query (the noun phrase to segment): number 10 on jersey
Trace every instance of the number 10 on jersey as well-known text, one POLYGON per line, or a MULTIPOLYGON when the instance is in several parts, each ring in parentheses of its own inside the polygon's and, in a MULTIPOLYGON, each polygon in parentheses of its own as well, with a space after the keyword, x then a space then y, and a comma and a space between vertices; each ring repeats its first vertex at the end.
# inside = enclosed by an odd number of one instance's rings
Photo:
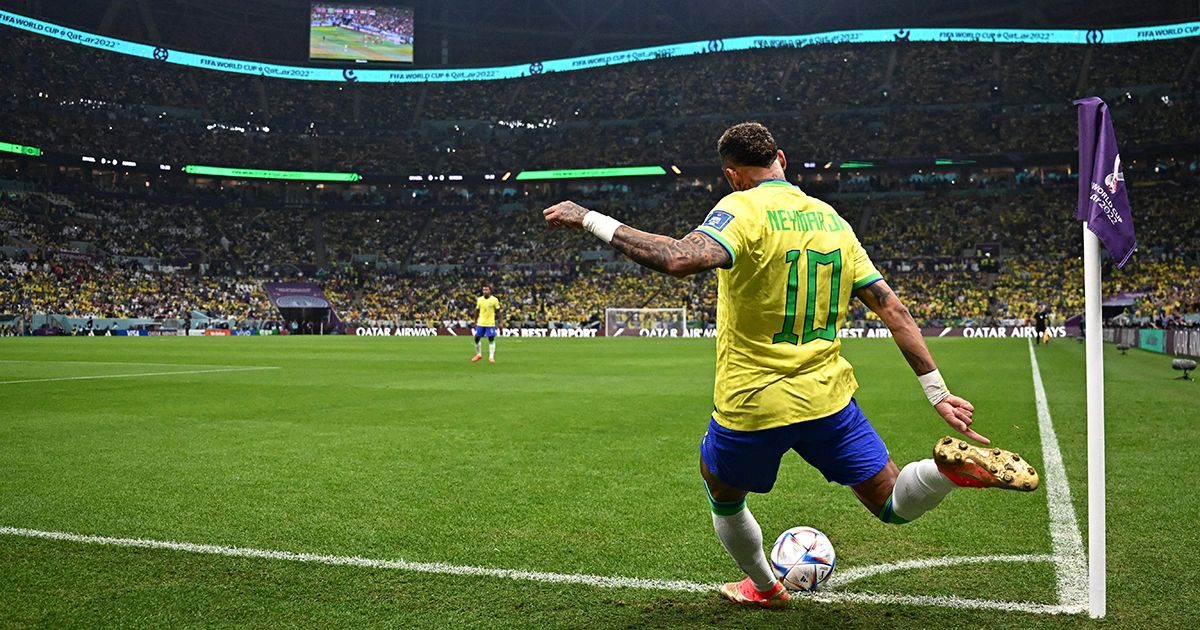
POLYGON ((842 261, 841 253, 838 249, 825 253, 809 250, 794 250, 787 252, 785 260, 789 266, 785 313, 782 330, 773 336, 772 343, 808 343, 817 339, 832 341, 836 339, 836 325, 840 292, 842 261), (824 318, 825 326, 815 329, 817 296, 825 293, 819 285, 820 266, 831 265, 830 281, 828 287, 828 310, 824 318), (803 254, 807 278, 806 286, 804 319, 802 337, 795 333, 796 310, 798 301, 800 264, 803 254))

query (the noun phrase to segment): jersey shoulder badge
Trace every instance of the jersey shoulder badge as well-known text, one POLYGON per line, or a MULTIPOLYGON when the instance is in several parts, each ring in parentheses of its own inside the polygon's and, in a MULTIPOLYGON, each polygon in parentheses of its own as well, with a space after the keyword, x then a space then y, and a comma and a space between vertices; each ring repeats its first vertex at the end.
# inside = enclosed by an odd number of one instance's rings
POLYGON ((713 228, 718 231, 722 231, 734 218, 732 214, 718 209, 714 209, 710 213, 702 225, 713 228))

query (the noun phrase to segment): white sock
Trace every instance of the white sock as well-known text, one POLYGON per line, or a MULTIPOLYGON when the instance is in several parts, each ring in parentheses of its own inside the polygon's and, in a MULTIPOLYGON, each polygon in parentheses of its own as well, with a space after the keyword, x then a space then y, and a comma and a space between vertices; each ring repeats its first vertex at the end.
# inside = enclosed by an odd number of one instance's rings
POLYGON ((476 339, 475 343, 476 355, 481 355, 481 341, 476 339))
POLYGON ((489 358, 494 359, 496 347, 496 341, 492 339, 489 343, 489 358))
POLYGON ((725 516, 712 513, 713 524, 718 537, 727 551, 742 571, 749 575, 757 590, 764 591, 773 587, 777 580, 768 563, 764 552, 761 528, 747 507, 734 514, 725 516))
POLYGON ((914 520, 935 507, 957 486, 948 478, 940 472, 932 458, 908 463, 898 475, 890 501, 890 506, 893 513, 906 521, 914 520))

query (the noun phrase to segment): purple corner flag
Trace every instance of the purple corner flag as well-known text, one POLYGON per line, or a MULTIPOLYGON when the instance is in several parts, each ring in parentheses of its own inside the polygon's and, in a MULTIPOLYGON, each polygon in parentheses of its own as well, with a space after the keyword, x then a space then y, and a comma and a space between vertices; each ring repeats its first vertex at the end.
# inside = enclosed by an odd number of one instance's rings
POLYGON ((1087 222, 1087 226, 1105 246, 1119 269, 1126 263, 1135 249, 1134 225, 1126 190, 1119 151, 1107 106, 1100 98, 1092 97, 1073 102, 1078 108, 1079 147, 1079 192, 1076 219, 1087 222))

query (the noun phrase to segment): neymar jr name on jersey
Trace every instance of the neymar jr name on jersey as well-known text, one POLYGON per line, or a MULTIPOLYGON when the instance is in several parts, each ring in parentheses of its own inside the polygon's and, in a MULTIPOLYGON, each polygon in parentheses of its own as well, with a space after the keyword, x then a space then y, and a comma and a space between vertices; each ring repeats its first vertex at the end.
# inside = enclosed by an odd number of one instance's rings
POLYGON ((766 215, 768 222, 767 226, 771 232, 806 231, 837 232, 850 229, 849 223, 836 214, 832 214, 818 210, 801 210, 780 209, 776 210, 767 210, 766 215))

